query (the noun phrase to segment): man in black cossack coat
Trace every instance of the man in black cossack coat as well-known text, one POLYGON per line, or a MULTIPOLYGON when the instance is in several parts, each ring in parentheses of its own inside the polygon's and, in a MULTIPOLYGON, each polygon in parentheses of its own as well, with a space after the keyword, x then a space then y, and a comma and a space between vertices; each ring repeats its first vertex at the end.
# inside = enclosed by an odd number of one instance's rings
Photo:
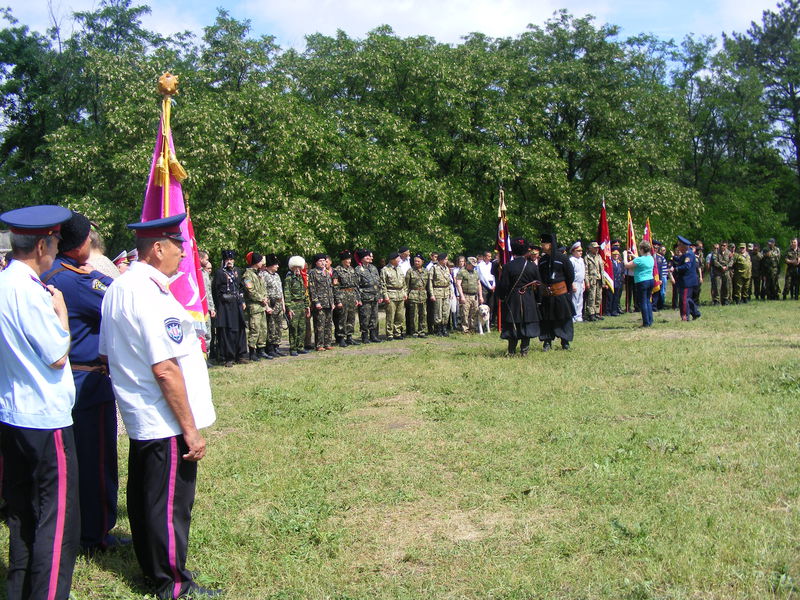
POLYGON ((224 250, 222 266, 215 274, 212 284, 212 291, 217 313, 215 323, 218 343, 217 347, 219 360, 224 363, 226 367, 232 366, 233 362, 248 363, 247 353, 246 330, 243 310, 244 304, 244 298, 241 288, 241 274, 234 264, 236 253, 232 250, 224 250))
POLYGON ((551 349, 553 340, 559 337, 563 349, 568 350, 574 334, 572 318, 575 314, 575 310, 569 294, 572 290, 574 279, 574 271, 570 260, 563 252, 559 252, 555 234, 543 234, 541 238, 542 246, 542 254, 539 264, 539 272, 544 285, 541 294, 542 301, 541 306, 542 320, 539 338, 543 343, 543 352, 551 349))
POLYGON ((495 293, 497 298, 501 301, 502 313, 501 338, 508 340, 508 355, 515 354, 518 342, 520 342, 520 355, 525 356, 529 350, 530 338, 540 337, 540 316, 536 296, 536 286, 540 283, 539 270, 534 262, 527 260, 529 245, 524 238, 517 238, 511 241, 512 260, 503 267, 495 293))

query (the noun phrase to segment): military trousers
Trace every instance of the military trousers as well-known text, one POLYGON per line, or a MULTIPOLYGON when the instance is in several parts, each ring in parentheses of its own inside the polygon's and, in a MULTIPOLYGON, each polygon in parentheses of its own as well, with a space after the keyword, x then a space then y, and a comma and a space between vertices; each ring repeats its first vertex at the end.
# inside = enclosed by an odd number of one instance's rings
POLYGON ((750 285, 751 278, 742 275, 734 274, 733 277, 733 301, 737 303, 747 299, 747 291, 750 285))
POLYGON ((460 309, 461 317, 460 322, 461 328, 464 333, 468 333, 470 331, 477 331, 478 319, 478 298, 477 294, 470 295, 465 293, 463 297, 464 302, 460 304, 460 309))
POLYGON ((602 299, 602 279, 595 279, 593 280, 588 280, 588 287, 586 299, 586 309, 587 316, 596 316, 600 314, 601 303, 602 299))
POLYGON ((254 312, 248 305, 247 316, 248 322, 247 345, 251 348, 260 348, 266 346, 267 342, 267 325, 266 314, 261 305, 262 311, 254 312))
POLYGON ((293 318, 287 318, 289 339, 289 345, 290 351, 298 351, 303 349, 305 344, 306 330, 305 305, 301 304, 299 305, 287 305, 287 310, 293 311, 293 318))
POLYGON ((797 300, 800 289, 800 273, 796 267, 787 266, 785 277, 783 295, 784 300, 789 295, 792 299, 797 300))
POLYGON ((397 300, 390 300, 385 303, 386 323, 386 335, 387 339, 391 339, 399 337, 404 334, 405 322, 405 317, 404 300, 401 299, 397 300))
POLYGON ((442 289, 448 290, 444 294, 440 293, 440 295, 435 295, 434 310, 433 320, 435 325, 438 326, 447 325, 449 321, 450 311, 450 296, 448 288, 436 288, 437 290, 442 289))
POLYGON ((278 298, 270 298, 268 301, 268 306, 274 310, 271 314, 266 314, 267 332, 267 344, 281 345, 283 321, 282 300, 278 298))
POLYGON ((407 305, 408 321, 409 326, 408 333, 410 335, 424 335, 427 328, 427 301, 424 300, 420 302, 409 301, 407 305))
POLYGON ((361 332, 368 332, 371 330, 377 330, 378 326, 378 307, 377 300, 372 300, 370 301, 363 301, 362 306, 358 308, 359 318, 359 323, 361 332))
POLYGON ((312 312, 314 325, 314 330, 315 344, 318 349, 324 347, 331 347, 333 344, 332 308, 324 308, 320 309, 312 308, 312 312))
POLYGON ((346 294, 342 299, 342 304, 341 308, 334 308, 335 338, 339 340, 350 337, 354 334, 356 316, 358 307, 356 305, 355 295, 351 292, 346 294))
POLYGON ((779 281, 779 275, 777 270, 767 272, 764 278, 764 288, 762 294, 766 299, 773 300, 777 300, 780 294, 779 281))
POLYGON ((725 271, 723 272, 715 272, 712 276, 712 300, 725 304, 730 303, 732 296, 732 280, 730 271, 725 271), (714 299, 715 289, 717 297, 714 299))

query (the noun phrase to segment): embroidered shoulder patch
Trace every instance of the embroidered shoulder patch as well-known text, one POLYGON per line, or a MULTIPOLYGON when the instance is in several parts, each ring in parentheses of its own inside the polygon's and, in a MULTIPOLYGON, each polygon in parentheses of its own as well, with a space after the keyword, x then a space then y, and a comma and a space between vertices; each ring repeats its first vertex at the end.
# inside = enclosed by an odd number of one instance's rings
POLYGON ((98 279, 94 279, 92 282, 92 289, 96 291, 104 292, 107 290, 107 286, 98 279))
POLYGON ((165 325, 166 331, 169 337, 176 343, 180 344, 183 339, 183 331, 180 320, 171 316, 170 318, 165 319, 165 325))

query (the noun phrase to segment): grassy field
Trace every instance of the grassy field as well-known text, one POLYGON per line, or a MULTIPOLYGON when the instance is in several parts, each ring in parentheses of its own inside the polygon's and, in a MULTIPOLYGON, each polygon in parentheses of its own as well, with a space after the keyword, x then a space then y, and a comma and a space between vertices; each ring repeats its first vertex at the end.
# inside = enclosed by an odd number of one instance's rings
MULTIPOLYGON (((775 302, 707 308, 698 322, 682 323, 674 311, 656 313, 654 328, 641 330, 638 314, 578 325, 572 351, 533 352, 526 358, 504 358, 504 344, 496 334, 401 341, 211 371, 219 422, 207 432, 209 455, 201 464, 188 567, 201 573, 200 582, 227 588, 229 599, 461 599, 747 599, 800 597, 800 335, 798 302, 775 302)), ((145 593, 133 553, 129 549, 78 563, 73 589, 77 600, 141 598, 145 593)), ((119 532, 128 533, 122 493, 119 532)), ((119 441, 123 479, 128 440, 119 441)))

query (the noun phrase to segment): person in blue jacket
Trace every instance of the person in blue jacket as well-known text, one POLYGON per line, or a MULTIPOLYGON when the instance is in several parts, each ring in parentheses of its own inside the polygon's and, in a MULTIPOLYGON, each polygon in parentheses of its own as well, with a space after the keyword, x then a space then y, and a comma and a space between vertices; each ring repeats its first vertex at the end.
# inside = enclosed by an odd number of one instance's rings
POLYGON ((118 486, 117 434, 117 418, 114 395, 106 364, 100 361, 98 350, 102 303, 106 289, 113 282, 111 278, 86 266, 90 251, 90 221, 83 215, 73 211, 71 218, 61 226, 61 238, 53 267, 42 275, 42 281, 61 290, 67 307, 72 340, 69 355, 71 369, 76 391, 76 401, 72 412, 79 471, 79 489, 81 520, 81 548, 90 553, 117 545, 122 541, 108 533, 116 525, 118 486))
POLYGON ((701 314, 693 298, 694 289, 699 285, 697 259, 691 247, 691 242, 683 236, 678 236, 677 256, 674 261, 675 265, 672 269, 674 274, 676 287, 678 294, 681 319, 688 322, 690 316, 694 319, 700 318, 701 314))

